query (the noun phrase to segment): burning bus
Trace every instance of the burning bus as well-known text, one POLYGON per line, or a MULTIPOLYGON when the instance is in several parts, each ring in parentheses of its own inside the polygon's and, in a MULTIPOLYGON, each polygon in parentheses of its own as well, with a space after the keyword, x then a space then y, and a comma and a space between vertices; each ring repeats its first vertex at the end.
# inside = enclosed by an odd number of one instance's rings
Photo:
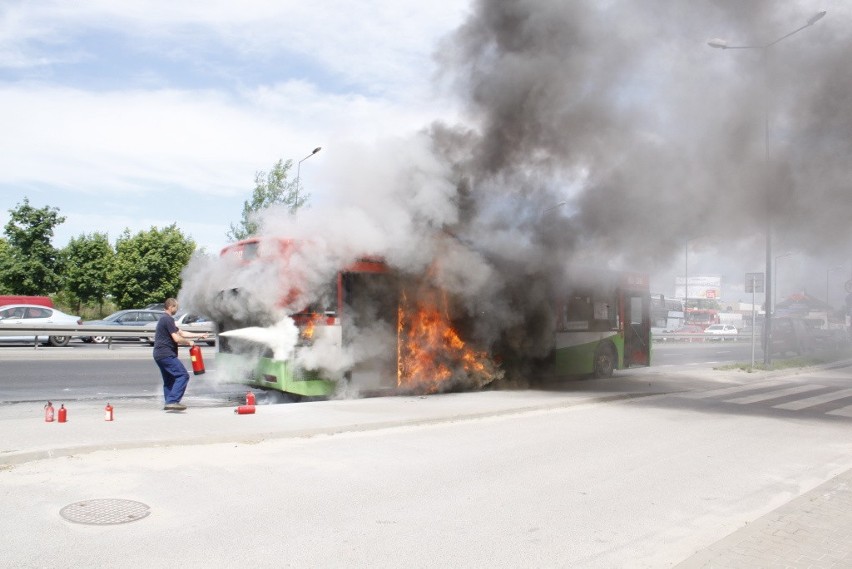
POLYGON ((284 392, 297 397, 326 397, 342 391, 358 392, 431 393, 456 389, 479 389, 503 377, 507 369, 533 370, 541 375, 610 377, 615 369, 650 365, 650 296, 647 275, 607 271, 583 272, 583 278, 573 278, 554 293, 550 308, 545 310, 545 328, 552 331, 543 352, 546 357, 531 357, 499 339, 493 342, 472 341, 470 318, 454 304, 455 299, 435 285, 430 275, 406 275, 388 266, 381 257, 355 257, 319 274, 308 264, 297 262, 300 256, 317 260, 309 243, 277 238, 251 238, 224 247, 220 256, 234 263, 233 271, 250 275, 243 285, 224 289, 219 297, 217 365, 229 375, 256 387, 284 392))
POLYGON ((284 392, 297 397, 326 397, 346 388, 357 393, 384 392, 437 392, 454 383, 479 388, 501 375, 485 351, 476 350, 463 341, 452 325, 446 294, 425 284, 419 279, 391 270, 380 257, 360 257, 318 277, 312 266, 309 276, 298 256, 315 254, 309 243, 277 238, 250 238, 224 247, 220 256, 234 263, 233 271, 251 274, 245 285, 221 290, 215 311, 218 331, 217 365, 229 376, 254 386, 284 392))

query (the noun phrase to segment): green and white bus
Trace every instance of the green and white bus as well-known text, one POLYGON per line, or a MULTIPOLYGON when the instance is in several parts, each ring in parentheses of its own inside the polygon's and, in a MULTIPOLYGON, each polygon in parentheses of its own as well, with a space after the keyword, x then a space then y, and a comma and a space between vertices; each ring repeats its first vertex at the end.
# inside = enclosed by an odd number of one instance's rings
POLYGON ((651 329, 649 280, 647 275, 628 272, 596 271, 583 272, 583 277, 574 279, 567 285, 557 303, 552 371, 557 376, 592 375, 599 378, 611 377, 614 370, 637 366, 649 366, 651 362, 651 329))
MULTIPOLYGON (((236 289, 223 290, 223 310, 212 316, 217 320, 218 333, 217 367, 236 380, 261 388, 287 393, 294 397, 328 397, 336 392, 342 379, 367 391, 391 392, 400 385, 400 314, 403 287, 398 276, 378 257, 363 257, 339 271, 319 297, 323 299, 297 311, 287 311, 298 330, 298 340, 285 354, 247 333, 276 334, 275 323, 266 309, 249 309, 253 301, 248 291, 236 289), (351 345, 355 335, 377 322, 386 330, 398 332, 396 339, 374 352, 369 362, 362 362, 331 377, 329 372, 299 367, 297 355, 321 344, 334 350, 351 345)), ((552 349, 545 362, 545 375, 610 377, 615 370, 636 366, 649 366, 651 361, 651 329, 649 280, 646 274, 587 270, 567 281, 556 295, 550 328, 554 330, 552 349)), ((248 239, 229 245, 222 250, 222 257, 236 259, 235 270, 256 273, 257 264, 278 267, 264 274, 270 285, 265 290, 275 290, 276 271, 290 271, 288 260, 300 246, 294 240, 274 239, 248 239)), ((278 288, 279 306, 291 306, 299 292, 291 282, 278 288)))

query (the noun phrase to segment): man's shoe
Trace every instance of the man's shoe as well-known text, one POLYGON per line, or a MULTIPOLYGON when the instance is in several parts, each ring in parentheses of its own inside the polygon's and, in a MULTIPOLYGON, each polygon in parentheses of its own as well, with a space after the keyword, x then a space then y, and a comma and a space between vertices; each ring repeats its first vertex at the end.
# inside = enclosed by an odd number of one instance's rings
POLYGON ((187 409, 188 408, 184 405, 180 403, 169 403, 164 406, 164 410, 175 411, 182 411, 187 409))

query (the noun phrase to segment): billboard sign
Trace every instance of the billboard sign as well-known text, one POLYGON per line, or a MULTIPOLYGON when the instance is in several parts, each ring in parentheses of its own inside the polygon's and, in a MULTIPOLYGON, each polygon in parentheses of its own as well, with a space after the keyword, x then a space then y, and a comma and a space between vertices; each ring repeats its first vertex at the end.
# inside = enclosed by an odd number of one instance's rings
POLYGON ((683 298, 715 300, 721 298, 721 277, 717 276, 690 276, 688 279, 688 286, 685 295, 684 286, 684 277, 675 277, 675 298, 683 298))

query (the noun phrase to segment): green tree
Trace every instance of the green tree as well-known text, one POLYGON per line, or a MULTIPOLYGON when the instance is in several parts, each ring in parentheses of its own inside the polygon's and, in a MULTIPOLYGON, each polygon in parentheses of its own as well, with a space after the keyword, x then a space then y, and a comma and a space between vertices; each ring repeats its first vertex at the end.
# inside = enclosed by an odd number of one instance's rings
POLYGON ((260 228, 255 215, 275 204, 287 206, 292 214, 305 204, 310 196, 299 191, 298 180, 287 180, 288 176, 293 164, 292 160, 279 160, 268 173, 260 171, 255 174, 255 186, 251 200, 244 202, 241 220, 238 225, 231 224, 227 236, 228 240, 236 241, 256 234, 260 228))
POLYGON ((5 267, 9 259, 11 254, 8 242, 5 238, 0 237, 0 294, 12 294, 13 290, 6 285, 2 276, 5 271, 5 267))
POLYGON ((21 205, 9 210, 10 218, 3 231, 7 239, 7 250, 0 260, 0 282, 3 288, 17 294, 30 295, 44 295, 56 292, 60 283, 58 271, 58 252, 51 243, 55 227, 65 221, 65 217, 60 216, 57 208, 46 206, 40 209, 32 207, 26 197, 21 205))
POLYGON ((143 307, 148 304, 162 302, 169 297, 176 297, 181 285, 181 272, 188 262, 196 246, 193 240, 185 236, 173 224, 161 230, 153 227, 148 231, 141 231, 133 237, 127 228, 116 242, 116 254, 110 281, 110 290, 119 308, 143 307))
POLYGON ((102 307, 105 298, 109 291, 109 282, 115 256, 115 252, 109 242, 107 234, 96 232, 88 235, 82 235, 71 239, 61 253, 64 268, 63 275, 63 288, 77 300, 77 314, 81 309, 81 303, 96 303, 102 307))

